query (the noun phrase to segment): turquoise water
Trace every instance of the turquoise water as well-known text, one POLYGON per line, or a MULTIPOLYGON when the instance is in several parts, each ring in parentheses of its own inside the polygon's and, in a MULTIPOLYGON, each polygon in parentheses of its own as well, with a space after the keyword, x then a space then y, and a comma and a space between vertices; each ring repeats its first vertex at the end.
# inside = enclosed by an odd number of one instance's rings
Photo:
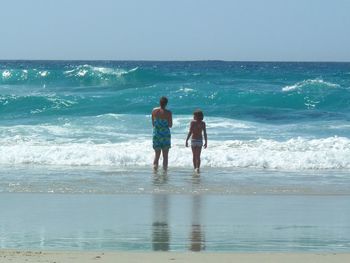
POLYGON ((350 106, 350 63, 269 63, 208 61, 196 62, 114 62, 84 61, 80 62, 60 61, 0 61, 0 165, 98 166, 103 167, 148 167, 152 160, 150 112, 157 105, 160 96, 165 95, 169 97, 169 106, 174 116, 174 126, 172 130, 173 146, 170 156, 170 167, 179 168, 191 166, 190 152, 183 145, 193 110, 199 107, 204 111, 209 133, 209 147, 203 156, 202 166, 220 168, 294 170, 350 170, 350 127, 349 122, 350 106))
POLYGON ((350 251, 348 198, 350 191, 350 63, 279 63, 204 61, 190 62, 85 61, 0 61, 0 208, 7 213, 0 217, 0 248, 147 250, 266 251, 350 251), (173 111, 172 146, 169 157, 169 172, 154 174, 151 168, 153 156, 150 112, 163 94, 169 98, 169 109, 173 111), (204 111, 209 141, 208 148, 202 151, 202 167, 200 176, 193 174, 191 150, 184 145, 192 113, 198 107, 204 111), (71 217, 82 226, 58 223, 71 217), (158 216, 166 216, 167 223, 155 221, 158 216), (222 213, 222 221, 215 220, 222 213), (170 214, 162 215, 163 210, 170 214))
POLYGON ((110 113, 127 114, 149 114, 150 109, 157 103, 160 96, 167 95, 170 100, 169 107, 178 115, 188 115, 197 107, 201 107, 208 116, 224 117, 232 119, 249 120, 264 122, 289 122, 321 120, 347 119, 349 112, 350 63, 270 63, 205 61, 201 62, 92 62, 31 61, 0 61, 2 116, 3 120, 28 117, 33 121, 44 116, 53 118, 60 116, 96 116, 110 113))

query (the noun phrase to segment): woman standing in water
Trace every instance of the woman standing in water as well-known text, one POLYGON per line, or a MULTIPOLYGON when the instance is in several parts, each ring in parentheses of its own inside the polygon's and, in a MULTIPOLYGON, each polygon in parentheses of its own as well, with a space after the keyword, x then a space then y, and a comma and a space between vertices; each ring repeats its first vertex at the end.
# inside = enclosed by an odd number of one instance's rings
POLYGON ((163 169, 167 171, 168 163, 168 153, 171 146, 171 136, 170 129, 172 126, 172 115, 171 111, 167 110, 166 108, 168 101, 167 97, 160 97, 160 107, 154 108, 152 112, 153 137, 153 148, 155 151, 155 155, 153 165, 154 169, 157 170, 160 156, 161 152, 163 156, 163 169))

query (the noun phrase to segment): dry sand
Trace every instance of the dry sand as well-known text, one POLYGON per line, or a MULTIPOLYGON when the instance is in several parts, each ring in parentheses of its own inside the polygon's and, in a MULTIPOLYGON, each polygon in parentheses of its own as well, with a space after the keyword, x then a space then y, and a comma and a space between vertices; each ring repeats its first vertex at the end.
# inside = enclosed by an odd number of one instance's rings
POLYGON ((42 262, 59 263, 87 263, 91 262, 100 263, 118 263, 116 262, 139 263, 184 262, 199 263, 213 262, 218 263, 230 263, 234 262, 245 263, 270 263, 274 262, 283 263, 339 263, 350 262, 350 253, 204 253, 206 252, 198 253, 160 252, 78 252, 56 251, 26 251, 4 250, 0 250, 0 263, 8 262, 21 263, 38 263, 42 262))

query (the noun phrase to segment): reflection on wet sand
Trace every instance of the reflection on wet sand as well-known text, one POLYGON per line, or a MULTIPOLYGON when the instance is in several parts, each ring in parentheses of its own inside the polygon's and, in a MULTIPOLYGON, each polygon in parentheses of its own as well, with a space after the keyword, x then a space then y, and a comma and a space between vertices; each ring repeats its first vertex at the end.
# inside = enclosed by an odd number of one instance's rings
POLYGON ((192 195, 192 220, 191 231, 190 242, 191 240, 190 246, 190 250, 193 251, 198 251, 205 250, 205 236, 203 230, 202 232, 201 220, 200 222, 201 215, 201 211, 202 195, 192 195))
MULTIPOLYGON (((170 239, 169 214, 170 208, 169 200, 172 196, 167 193, 155 193, 153 196, 153 212, 152 235, 152 246, 154 251, 170 251, 170 239)), ((205 237, 201 222, 201 212, 203 195, 197 194, 194 191, 191 196, 192 205, 190 208, 192 212, 186 215, 191 215, 187 222, 191 222, 190 225, 185 224, 190 228, 190 235, 188 239, 190 243, 189 250, 194 251, 200 251, 205 250, 205 237)), ((153 185, 157 187, 166 185, 168 181, 168 176, 166 172, 154 172, 153 185)), ((192 176, 192 183, 193 189, 197 189, 197 187, 200 183, 200 175, 197 173, 192 176)), ((177 246, 180 244, 175 244, 173 245, 177 246)))
MULTIPOLYGON (((152 246, 154 251, 168 251, 170 247, 170 234, 168 222, 169 212, 169 198, 168 194, 159 194, 153 194, 153 213, 152 236, 152 246)), ((153 183, 154 185, 158 186, 167 182, 167 174, 164 172, 160 174, 156 173, 154 174, 153 183)))

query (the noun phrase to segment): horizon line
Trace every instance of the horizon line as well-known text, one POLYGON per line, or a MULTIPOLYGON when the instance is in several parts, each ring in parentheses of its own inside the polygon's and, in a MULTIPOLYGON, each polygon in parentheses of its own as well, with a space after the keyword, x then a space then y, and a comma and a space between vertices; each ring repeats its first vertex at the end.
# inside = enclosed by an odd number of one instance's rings
POLYGON ((317 61, 309 60, 233 60, 211 59, 200 59, 178 60, 160 60, 154 59, 156 60, 146 59, 119 59, 121 60, 115 59, 0 59, 0 62, 9 61, 65 61, 71 61, 75 62, 82 61, 82 62, 87 61, 94 61, 99 62, 97 61, 106 62, 108 61, 113 62, 223 62, 250 63, 305 63, 350 63, 350 60, 346 61, 339 61, 335 60, 333 61, 321 60, 317 61))

